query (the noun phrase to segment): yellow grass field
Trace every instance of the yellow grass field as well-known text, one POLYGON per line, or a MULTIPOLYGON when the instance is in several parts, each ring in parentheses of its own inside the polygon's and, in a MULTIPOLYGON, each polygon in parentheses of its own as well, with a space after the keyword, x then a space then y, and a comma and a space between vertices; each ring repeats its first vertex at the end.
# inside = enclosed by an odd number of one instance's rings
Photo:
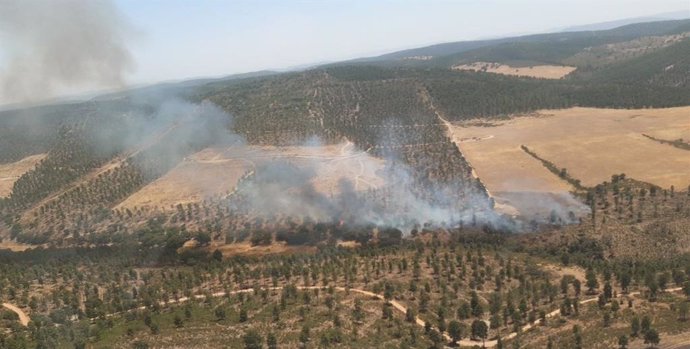
POLYGON ((538 211, 539 200, 547 196, 557 196, 562 200, 569 200, 564 194, 573 189, 565 182, 547 170, 541 163, 524 152, 519 146, 525 145, 541 157, 567 170, 575 178, 581 180, 583 185, 592 186, 610 179, 613 174, 625 173, 629 177, 668 188, 672 185, 680 189, 690 185, 690 151, 680 149, 648 139, 643 134, 665 139, 690 138, 690 107, 662 109, 624 110, 585 108, 541 111, 533 115, 516 117, 504 122, 493 122, 496 126, 476 126, 476 121, 452 127, 452 136, 491 193, 495 196, 497 203, 513 206, 518 210, 538 211), (531 195, 532 199, 528 203, 524 200, 531 195))
POLYGON ((290 246, 283 242, 273 242, 272 244, 264 246, 253 246, 247 242, 213 245, 208 247, 208 251, 220 250, 224 257, 228 257, 241 255, 242 256, 260 256, 276 254, 308 253, 316 252, 317 248, 313 246, 300 245, 298 246, 290 246))
POLYGON ((452 69, 457 70, 484 71, 484 72, 508 75, 530 77, 546 79, 560 79, 572 72, 576 69, 576 67, 551 65, 542 65, 526 67, 514 67, 498 63, 480 62, 475 62, 473 63, 453 66, 452 69))
POLYGON ((227 148, 207 148, 187 158, 167 174, 145 187, 122 202, 117 208, 127 208, 147 206, 156 206, 164 208, 181 203, 199 202, 205 198, 227 194, 234 189, 238 181, 245 173, 256 170, 256 166, 269 161, 280 160, 288 161, 296 166, 307 166, 315 170, 316 175, 312 182, 316 190, 328 195, 338 193, 338 183, 343 178, 351 180, 357 190, 365 190, 382 186, 385 181, 376 173, 384 167, 384 161, 370 156, 364 152, 356 150, 350 142, 331 145, 278 147, 260 146, 235 146, 227 148))
POLYGON ((45 158, 46 154, 38 154, 36 155, 29 156, 17 162, 5 164, 0 164, 0 197, 6 197, 10 195, 14 184, 19 177, 28 171, 34 168, 41 160, 45 158))

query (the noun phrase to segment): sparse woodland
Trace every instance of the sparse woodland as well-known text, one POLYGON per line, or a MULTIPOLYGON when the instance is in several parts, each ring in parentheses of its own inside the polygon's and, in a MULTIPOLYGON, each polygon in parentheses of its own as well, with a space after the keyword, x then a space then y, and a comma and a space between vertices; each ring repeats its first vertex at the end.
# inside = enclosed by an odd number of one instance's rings
MULTIPOLYGON (((253 145, 335 144, 346 139, 368 154, 389 160, 385 171, 410 173, 409 191, 430 204, 460 212, 493 212, 494 203, 457 146, 448 137, 445 123, 482 118, 505 118, 542 109, 581 106, 621 108, 664 107, 690 104, 688 77, 689 40, 687 22, 652 24, 600 33, 563 33, 474 48, 416 63, 394 61, 342 64, 270 76, 218 81, 177 90, 176 98, 197 106, 210 101, 227 114, 227 121, 186 118, 158 120, 158 100, 142 104, 122 95, 83 103, 0 112, 0 163, 10 163, 41 152, 47 157, 15 182, 11 196, 0 199, 0 238, 36 247, 24 252, 0 251, 0 299, 30 313, 31 323, 21 327, 15 312, 0 308, 0 348, 154 348, 180 346, 247 348, 326 348, 330 347, 437 348, 447 345, 529 348, 610 348, 642 343, 653 344, 687 334, 690 290, 690 188, 663 188, 619 174, 592 188, 584 187, 564 169, 524 147, 556 176, 577 186, 577 197, 591 208, 591 214, 568 226, 558 217, 531 225, 532 234, 513 234, 509 217, 501 217, 506 224, 484 224, 471 219, 452 227, 440 222, 416 222, 409 234, 392 225, 354 224, 356 211, 344 209, 326 221, 278 212, 255 212, 240 188, 258 177, 248 170, 236 188, 201 201, 167 206, 118 207, 126 198, 170 171, 189 155, 226 141, 230 133, 253 145), (467 61, 573 64, 579 69, 560 81, 448 70, 451 65, 467 61), (596 52, 617 52, 608 60, 597 59, 596 52), (673 42, 642 38, 662 35, 673 42), (650 42, 643 54, 638 47, 650 42)), ((359 194, 364 201, 394 207, 389 195, 396 183, 359 194)), ((656 140, 682 148, 687 141, 656 140)))

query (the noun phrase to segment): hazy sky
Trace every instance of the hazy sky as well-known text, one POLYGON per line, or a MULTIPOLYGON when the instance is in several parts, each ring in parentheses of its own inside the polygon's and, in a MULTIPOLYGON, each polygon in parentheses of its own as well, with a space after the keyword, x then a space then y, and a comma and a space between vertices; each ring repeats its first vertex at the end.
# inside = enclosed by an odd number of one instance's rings
POLYGON ((322 0, 300 1, 280 0, 212 1, 162 0, 155 1, 117 0, 117 4, 140 34, 131 47, 138 68, 131 79, 134 83, 202 76, 214 76, 265 69, 282 68, 325 61, 339 60, 384 53, 394 50, 441 42, 547 31, 564 27, 683 10, 690 12, 690 0, 525 0, 521 1, 505 0, 452 1, 432 0, 322 0))

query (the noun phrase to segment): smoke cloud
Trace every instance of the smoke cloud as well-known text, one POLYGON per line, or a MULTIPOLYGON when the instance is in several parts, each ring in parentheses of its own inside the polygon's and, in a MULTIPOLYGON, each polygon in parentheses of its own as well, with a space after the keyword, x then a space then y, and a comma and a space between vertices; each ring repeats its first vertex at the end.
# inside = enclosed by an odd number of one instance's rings
POLYGON ((125 73, 133 71, 134 63, 126 45, 133 31, 111 2, 103 0, 0 0, 0 103, 19 102, 33 102, 52 97, 57 93, 72 92, 80 88, 113 87, 123 87, 125 73))
MULTIPOLYGON (((420 188, 413 178, 413 169, 403 163, 391 151, 382 159, 386 162, 381 166, 381 160, 354 146, 340 157, 356 158, 362 173, 375 173, 385 184, 365 190, 356 190, 355 178, 342 177, 338 180, 337 189, 329 195, 315 187, 325 163, 317 161, 295 161, 289 158, 274 159, 257 163, 253 176, 241 183, 236 192, 237 199, 234 208, 256 217, 271 217, 277 215, 320 222, 345 223, 352 226, 369 226, 394 227, 406 232, 422 226, 449 227, 476 224, 488 224, 492 226, 506 228, 507 222, 487 206, 487 199, 471 191, 461 199, 454 195, 458 191, 450 187, 420 188)), ((317 139, 311 139, 303 144, 311 157, 322 159, 332 158, 330 166, 338 159, 331 152, 327 152, 317 139)), ((270 153, 264 154, 259 151, 254 154, 259 158, 269 159, 275 156, 270 153)), ((343 168, 341 173, 354 173, 343 168)))
MULTIPOLYGON (((194 103, 172 96, 158 96, 149 108, 134 107, 136 111, 149 109, 148 113, 135 112, 123 115, 118 123, 125 125, 124 131, 113 134, 112 129, 107 131, 108 136, 99 139, 115 139, 125 144, 120 149, 144 149, 136 155, 142 168, 161 163, 166 171, 194 152, 207 147, 223 149, 223 159, 237 159, 252 163, 251 174, 238 183, 225 183, 227 190, 233 192, 228 203, 235 212, 252 217, 272 218, 279 217, 328 223, 342 223, 352 226, 369 226, 394 227, 406 232, 422 226, 451 227, 476 224, 480 225, 505 226, 506 222, 489 207, 487 199, 478 192, 465 188, 462 194, 454 184, 423 187, 414 178, 414 170, 408 166, 392 148, 381 158, 372 155, 344 139, 342 145, 325 145, 315 136, 297 146, 282 148, 248 145, 243 136, 233 131, 233 117, 209 101, 194 103)), ((213 187, 201 192, 211 192, 220 185, 216 182, 204 182, 213 187)), ((193 161, 188 161, 186 166, 192 166, 193 161)))

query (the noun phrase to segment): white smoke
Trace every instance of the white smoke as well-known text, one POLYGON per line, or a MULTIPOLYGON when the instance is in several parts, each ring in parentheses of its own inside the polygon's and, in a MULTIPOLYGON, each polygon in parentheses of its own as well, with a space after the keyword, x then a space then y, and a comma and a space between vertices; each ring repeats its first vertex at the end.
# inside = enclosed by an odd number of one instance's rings
POLYGON ((133 59, 126 45, 133 31, 113 4, 104 0, 0 0, 0 58, 0 103, 21 102, 34 102, 53 97, 58 93, 75 90, 79 88, 123 87, 125 74, 133 69, 133 59))

